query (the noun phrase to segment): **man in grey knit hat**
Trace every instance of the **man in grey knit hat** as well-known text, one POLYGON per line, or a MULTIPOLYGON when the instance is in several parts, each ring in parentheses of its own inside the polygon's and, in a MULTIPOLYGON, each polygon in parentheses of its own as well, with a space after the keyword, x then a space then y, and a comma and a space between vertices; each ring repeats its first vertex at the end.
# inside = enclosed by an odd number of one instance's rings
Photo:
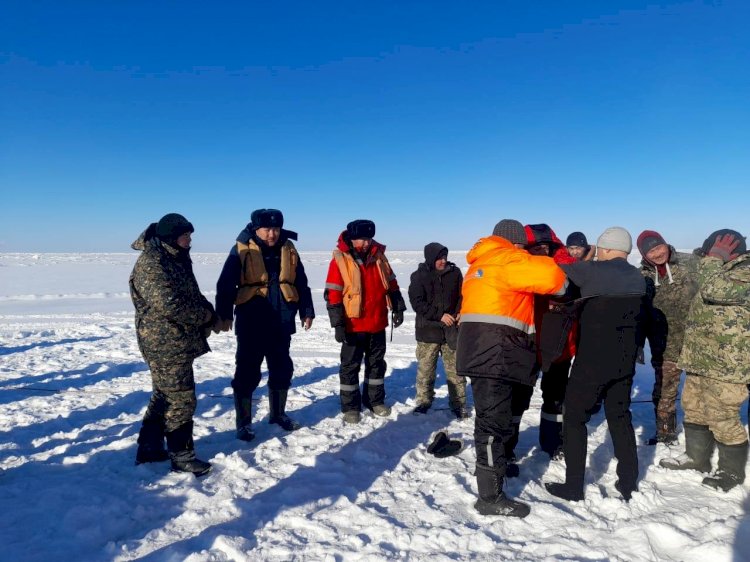
POLYGON ((502 237, 512 243, 515 247, 523 249, 526 245, 527 241, 526 233, 523 225, 519 221, 511 219, 503 219, 496 224, 493 230, 493 235, 502 237))
POLYGON ((626 261, 632 249, 632 240, 628 231, 620 227, 612 227, 605 230, 597 241, 597 260, 560 265, 569 281, 580 288, 582 298, 579 310, 580 334, 576 357, 570 376, 564 403, 564 450, 566 466, 566 482, 546 483, 546 488, 552 494, 568 501, 578 501, 584 499, 584 479, 587 451, 587 424, 599 398, 603 397, 608 425, 618 463, 616 488, 627 501, 637 489, 638 467, 635 439, 630 410, 630 396, 635 368, 637 350, 642 341, 642 323, 647 305, 647 284, 639 270, 626 261))

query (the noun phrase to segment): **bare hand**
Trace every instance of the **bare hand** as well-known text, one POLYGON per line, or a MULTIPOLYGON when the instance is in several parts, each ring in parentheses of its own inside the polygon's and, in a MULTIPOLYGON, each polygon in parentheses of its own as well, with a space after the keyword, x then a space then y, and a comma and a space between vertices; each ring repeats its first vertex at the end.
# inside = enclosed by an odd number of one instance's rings
POLYGON ((312 325, 313 321, 313 318, 309 317, 307 317, 303 319, 302 324, 305 330, 306 331, 310 329, 312 325))
POLYGON ((452 326, 456 323, 456 319, 452 316, 450 314, 444 313, 440 321, 445 325, 448 326, 452 326))

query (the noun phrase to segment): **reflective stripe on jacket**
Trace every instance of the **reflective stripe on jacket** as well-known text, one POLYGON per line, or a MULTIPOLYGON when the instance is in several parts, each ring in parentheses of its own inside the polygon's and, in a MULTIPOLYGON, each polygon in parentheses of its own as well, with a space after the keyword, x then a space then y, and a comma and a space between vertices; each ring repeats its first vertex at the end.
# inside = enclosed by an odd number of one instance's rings
POLYGON ((535 331, 534 318, 534 294, 563 294, 567 285, 566 276, 550 257, 534 256, 522 249, 518 249, 506 239, 493 235, 479 240, 467 254, 467 262, 471 265, 463 281, 462 295, 461 322, 478 322, 505 325, 532 335, 535 331))

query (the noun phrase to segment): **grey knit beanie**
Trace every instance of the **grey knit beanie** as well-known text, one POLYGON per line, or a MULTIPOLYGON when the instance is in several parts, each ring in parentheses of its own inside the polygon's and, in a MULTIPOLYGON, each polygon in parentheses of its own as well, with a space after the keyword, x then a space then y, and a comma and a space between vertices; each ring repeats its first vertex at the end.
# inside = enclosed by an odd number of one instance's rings
POLYGON ((627 230, 621 227, 609 227, 599 237, 597 241, 597 247, 604 249, 616 250, 624 252, 628 254, 632 252, 632 240, 631 236, 627 230))
POLYGON ((527 244, 527 238, 525 230, 523 226, 519 221, 511 219, 503 219, 495 225, 492 234, 504 238, 514 244, 527 244))

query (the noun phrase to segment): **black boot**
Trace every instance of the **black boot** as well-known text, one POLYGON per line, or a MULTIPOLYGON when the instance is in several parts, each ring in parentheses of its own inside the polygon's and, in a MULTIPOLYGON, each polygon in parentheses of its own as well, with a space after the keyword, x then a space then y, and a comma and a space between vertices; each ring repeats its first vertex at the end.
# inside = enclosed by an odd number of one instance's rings
POLYGON ((208 473, 211 469, 210 463, 197 459, 195 455, 193 439, 192 435, 193 425, 192 421, 178 427, 177 429, 166 434, 168 451, 171 461, 171 470, 175 472, 186 472, 191 473, 198 477, 202 476, 208 473))
POLYGON ((726 445, 717 442, 718 452, 719 450, 718 470, 714 475, 704 478, 702 483, 707 486, 726 492, 738 485, 742 484, 745 479, 745 466, 747 462, 748 454, 748 441, 738 445, 726 445))
POLYGON ((564 483, 545 483, 545 487, 550 494, 568 501, 580 501, 584 499, 583 484, 570 484, 566 482, 564 483))
POLYGON ((508 498, 502 491, 503 478, 493 469, 488 467, 476 466, 476 473, 479 497, 474 506, 481 515, 497 515, 522 518, 527 516, 530 512, 530 508, 527 504, 508 498))
POLYGON ((164 445, 164 428, 163 417, 151 415, 147 412, 146 416, 143 421, 139 434, 138 441, 138 446, 135 464, 138 465, 143 463, 162 462, 170 459, 164 445))
POLYGON ((676 418, 675 412, 666 416, 660 416, 657 412, 656 419, 656 435, 647 441, 647 445, 653 446, 658 443, 662 443, 669 446, 673 445, 677 443, 676 418))
POLYGON ((269 390, 269 404, 270 408, 269 423, 278 425, 287 431, 295 431, 302 426, 285 414, 288 390, 269 390))
POLYGON ((685 453, 674 459, 670 458, 662 459, 659 464, 661 467, 673 470, 697 470, 701 472, 711 472, 711 457, 713 452, 715 440, 713 435, 707 426, 694 424, 685 421, 684 425, 685 435, 685 453))
POLYGON ((234 401, 236 416, 236 438, 243 441, 249 442, 255 438, 255 434, 252 429, 252 394, 248 397, 240 397, 235 391, 234 396, 234 401))
POLYGON ((562 451, 562 432, 563 426, 562 421, 558 421, 563 417, 560 415, 542 411, 541 414, 539 429, 539 438, 540 448, 553 459, 556 458, 557 453, 562 451))

